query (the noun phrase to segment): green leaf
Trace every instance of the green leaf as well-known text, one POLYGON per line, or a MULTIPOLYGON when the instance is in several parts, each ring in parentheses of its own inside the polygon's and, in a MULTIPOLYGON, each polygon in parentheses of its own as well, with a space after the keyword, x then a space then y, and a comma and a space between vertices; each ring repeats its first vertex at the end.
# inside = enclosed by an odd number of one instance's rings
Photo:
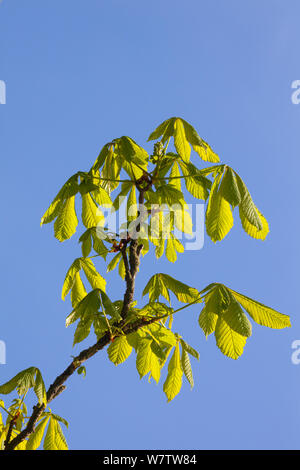
POLYGON ((56 419, 55 419, 51 415, 46 435, 45 437, 43 446, 44 450, 68 450, 68 447, 60 426, 56 419))
POLYGON ((155 343, 151 338, 147 337, 139 337, 137 345, 137 350, 136 367, 141 379, 150 372, 150 377, 152 376, 154 380, 158 383, 160 376, 160 372, 161 366, 157 355, 153 346, 155 343))
POLYGON ((86 194, 82 194, 82 221, 86 228, 90 228, 95 227, 104 220, 104 218, 103 214, 97 206, 89 193, 84 193, 86 194))
POLYGON ((196 198, 203 200, 207 199, 209 194, 208 190, 209 190, 211 186, 211 182, 204 176, 198 171, 196 167, 190 163, 180 162, 180 166, 183 174, 186 176, 185 181, 186 188, 189 193, 196 198), (195 176, 189 176, 193 174, 195 176))
POLYGON ((181 362, 179 346, 179 343, 177 343, 173 354, 169 362, 168 367, 168 373, 167 378, 164 384, 163 389, 166 395, 169 403, 173 399, 179 392, 181 388, 182 384, 182 378, 183 372, 181 362))
POLYGON ((61 427, 58 421, 56 421, 56 431, 55 438, 57 450, 68 450, 68 446, 64 435, 62 431, 61 427))
POLYGON ((36 450, 40 446, 44 433, 46 427, 50 417, 48 416, 41 420, 41 421, 36 428, 33 434, 31 434, 27 442, 26 443, 26 450, 36 450))
POLYGON ((36 369, 36 375, 35 380, 34 391, 38 399, 39 403, 39 404, 43 404, 46 405, 47 403, 47 397, 45 385, 40 371, 38 368, 34 368, 36 369))
POLYGON ((149 298, 150 302, 155 302, 159 297, 161 295, 165 297, 167 301, 170 301, 169 292, 170 289, 180 302, 187 303, 193 302, 198 299, 200 300, 200 296, 197 290, 188 286, 166 274, 159 273, 151 277, 143 291, 143 295, 149 293, 149 298))
POLYGON ((130 190, 133 188, 134 183, 133 181, 129 181, 127 182, 123 182, 121 186, 121 190, 119 194, 118 194, 113 202, 113 207, 116 211, 119 210, 120 206, 125 199, 130 190))
POLYGON ((183 348, 191 355, 198 360, 200 359, 200 357, 199 353, 181 338, 180 337, 180 342, 183 348))
POLYGON ((207 233, 214 242, 222 240, 228 233, 233 226, 233 217, 231 208, 229 202, 224 198, 222 196, 218 189, 221 178, 221 173, 215 179, 210 194, 206 214, 206 227, 207 233))
POLYGON ((104 145, 91 169, 91 172, 92 174, 97 172, 103 165, 106 159, 109 154, 111 145, 110 143, 104 145))
POLYGON ((85 317, 93 317, 94 314, 97 313, 100 307, 99 289, 95 289, 89 293, 77 304, 69 315, 66 319, 66 325, 67 327, 71 324, 75 322, 77 319, 85 317))
POLYGON ((215 313, 211 311, 205 306, 202 310, 200 315, 199 318, 199 324, 203 331, 206 337, 215 331, 218 315, 215 313))
POLYGON ((106 283, 105 279, 98 273, 91 259, 89 258, 81 258, 81 265, 88 280, 93 289, 100 289, 105 292, 106 283))
POLYGON ((175 161, 172 167, 171 172, 169 176, 169 185, 173 186, 179 191, 181 191, 181 181, 180 177, 181 175, 179 169, 179 167, 177 161, 175 161))
POLYGON ((190 158, 191 148, 187 139, 185 132, 185 128, 181 119, 180 120, 179 118, 175 120, 174 127, 174 144, 177 151, 184 161, 188 162, 190 158))
POLYGON ((132 346, 128 343, 126 335, 122 335, 118 337, 114 339, 114 340, 109 346, 107 350, 109 359, 116 365, 123 363, 128 358, 132 351, 132 346))
POLYGON ((51 417, 50 416, 50 421, 47 430, 46 435, 44 440, 43 449, 46 450, 57 450, 55 439, 56 429, 56 421, 51 417))
POLYGON ((113 145, 110 144, 101 173, 101 178, 104 178, 101 182, 101 186, 109 193, 118 187, 119 183, 118 181, 120 173, 122 166, 122 159, 115 154, 113 149, 113 145))
POLYGON ((221 314, 226 322, 230 328, 241 335, 246 337, 250 337, 252 333, 252 327, 247 317, 238 303, 232 295, 230 303, 227 309, 221 314))
POLYGON ((65 300, 65 298, 69 292, 72 288, 74 284, 76 274, 80 271, 81 267, 80 257, 74 260, 74 261, 67 272, 64 282, 62 290, 62 295, 61 293, 62 300, 65 300))
POLYGON ((118 264, 122 256, 123 255, 119 252, 116 256, 115 255, 109 263, 107 267, 107 272, 114 270, 118 264))
POLYGON ((219 284, 211 284, 205 289, 200 293, 207 291, 204 297, 205 305, 199 317, 199 324, 203 331, 206 337, 215 331, 217 320, 219 315, 227 309, 230 303, 231 299, 230 295, 225 287, 219 284))
POLYGON ((260 219, 258 211, 246 186, 242 180, 236 172, 235 174, 242 200, 239 206, 244 218, 246 218, 250 224, 256 227, 259 231, 263 229, 263 225, 260 219))
POLYGON ((238 206, 241 202, 242 198, 237 182, 234 171, 229 167, 225 165, 222 181, 220 187, 220 193, 224 199, 234 207, 238 206))
POLYGON ((209 145, 201 138, 193 127, 187 122, 184 119, 176 117, 172 117, 158 126, 148 139, 148 141, 157 139, 162 135, 161 142, 164 143, 172 136, 174 136, 174 143, 177 151, 185 161, 189 160, 190 151, 189 144, 191 144, 193 148, 204 161, 215 162, 219 162, 219 158, 213 151, 209 145))
POLYGON ((76 228, 78 224, 78 221, 75 210, 75 196, 71 196, 63 204, 59 212, 54 224, 54 230, 55 236, 58 240, 62 242, 70 238, 76 232, 76 228))
POLYGON ((84 366, 80 366, 77 370, 78 375, 83 375, 83 377, 86 377, 86 367, 84 366))
POLYGON ((78 174, 75 174, 66 182, 60 190, 43 216, 41 220, 41 225, 47 224, 51 222, 58 216, 62 209, 65 201, 69 198, 75 195, 78 191, 78 174))
POLYGON ((253 319, 257 323, 263 326, 269 327, 275 329, 280 329, 292 326, 291 324, 289 316, 282 314, 275 310, 269 307, 246 296, 229 289, 235 298, 242 306, 253 319))
POLYGON ((250 223, 245 214, 241 206, 239 208, 239 213, 242 225, 247 234, 256 239, 260 239, 263 240, 265 239, 269 232, 269 228, 267 220, 265 218, 257 208, 256 209, 262 224, 262 229, 260 230, 254 225, 250 223))
POLYGON ((91 328, 93 321, 93 317, 91 316, 86 315, 82 318, 81 318, 77 325, 74 335, 73 344, 73 346, 81 342, 89 336, 91 328))
POLYGON ((105 292, 101 291, 100 290, 100 294, 104 309, 106 314, 117 320, 119 320, 122 318, 121 317, 117 309, 113 303, 111 301, 105 292))
POLYGON ((80 276, 79 272, 76 272, 73 283, 71 293, 71 299, 72 307, 75 308, 78 304, 87 294, 86 290, 80 276))
POLYGON ((194 387, 194 382, 192 370, 190 360, 189 355, 186 349, 184 348, 182 348, 181 362, 182 368, 183 371, 189 383, 190 383, 191 389, 194 387))
POLYGON ((162 185, 157 188, 156 195, 158 197, 160 205, 161 204, 166 204, 170 207, 174 205, 179 204, 184 207, 184 200, 182 192, 177 189, 176 188, 169 185, 162 185))
POLYGON ((215 336, 217 345, 223 354, 233 359, 236 359, 242 355, 244 347, 246 343, 246 337, 238 333, 231 328, 228 324, 224 315, 220 315, 217 320, 215 332, 215 336))
POLYGON ((173 263, 177 260, 177 255, 174 240, 171 233, 171 235, 167 240, 166 252, 165 253, 168 260, 173 263))
POLYGON ((148 153, 133 140, 130 137, 124 136, 113 141, 117 144, 116 145, 115 152, 121 157, 125 159, 129 163, 136 163, 144 168, 147 164, 148 158, 148 153))
POLYGON ((94 190, 92 194, 95 201, 99 206, 106 207, 110 207, 112 203, 111 199, 109 195, 105 189, 100 186, 98 186, 97 189, 94 190))
POLYGON ((46 392, 44 382, 41 374, 38 368, 34 367, 30 367, 20 372, 14 377, 10 380, 4 384, 0 386, 0 394, 8 394, 16 389, 19 395, 23 395, 28 392, 29 388, 34 388, 34 391, 39 401, 39 404, 46 404, 46 392))
POLYGON ((170 118, 165 121, 156 128, 150 135, 148 139, 148 141, 155 140, 162 136, 161 141, 164 144, 168 139, 168 138, 172 136, 174 132, 174 127, 175 119, 177 118, 170 118))

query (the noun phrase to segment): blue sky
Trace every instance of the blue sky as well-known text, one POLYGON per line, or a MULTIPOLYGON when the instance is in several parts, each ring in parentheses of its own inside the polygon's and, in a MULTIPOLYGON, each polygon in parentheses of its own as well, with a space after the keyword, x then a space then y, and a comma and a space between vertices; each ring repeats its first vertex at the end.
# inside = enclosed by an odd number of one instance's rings
MULTIPOLYGON (((95 342, 93 337, 72 350, 73 330, 64 328, 65 317, 70 311, 70 303, 59 300, 66 269, 79 254, 78 237, 61 244, 53 237, 53 227, 39 228, 40 218, 62 184, 76 171, 89 169, 105 142, 127 134, 143 145, 151 131, 167 117, 180 116, 191 122, 222 158, 242 176, 259 208, 268 219, 271 230, 266 242, 254 241, 243 232, 237 219, 233 229, 224 241, 215 245, 206 237, 203 249, 197 252, 189 251, 173 266, 164 259, 155 263, 155 268, 200 289, 211 282, 219 281, 291 316, 293 328, 277 331, 255 325, 242 357, 236 362, 221 355, 212 336, 207 341, 197 325, 199 306, 179 313, 174 326, 188 342, 200 351, 200 362, 193 361, 195 388, 191 392, 186 382, 179 396, 168 405, 161 387, 138 378, 133 357, 116 368, 108 361, 106 353, 100 353, 87 363, 87 378, 71 377, 65 390, 50 407, 71 422, 67 437, 71 449, 299 449, 300 390, 300 367, 291 363, 291 343, 300 337, 298 288, 299 276, 299 198, 298 194, 300 106, 291 103, 291 83, 300 78, 298 54, 300 4, 295 0, 209 1, 189 0, 141 1, 59 0, 3 0, 0 6, 0 79, 5 81, 7 89, 6 105, 0 105, 1 193, 1 320, 0 339, 6 342, 8 364, 0 366, 0 381, 4 382, 21 370, 32 365, 40 367, 48 386, 82 347, 95 342)), ((145 257, 137 283, 137 297, 153 272, 153 259, 145 257)), ((115 299, 123 287, 119 278, 108 275, 108 293, 115 299)))

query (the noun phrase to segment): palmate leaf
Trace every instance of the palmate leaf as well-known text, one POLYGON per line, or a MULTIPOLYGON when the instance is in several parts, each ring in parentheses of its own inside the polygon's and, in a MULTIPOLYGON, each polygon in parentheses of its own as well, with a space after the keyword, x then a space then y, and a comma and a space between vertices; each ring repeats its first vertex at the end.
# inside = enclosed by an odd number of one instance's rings
POLYGON ((148 139, 148 141, 157 139, 160 137, 163 144, 172 136, 174 137, 174 144, 177 151, 184 161, 188 162, 190 158, 190 144, 193 148, 204 161, 215 162, 219 162, 219 157, 214 153, 209 145, 201 138, 193 127, 182 118, 174 117, 165 121, 156 128, 151 134, 148 139))
POLYGON ((150 135, 148 139, 148 141, 159 139, 160 136, 161 138, 161 142, 164 144, 174 133, 174 127, 175 119, 177 118, 170 118, 165 121, 158 126, 150 135))
POLYGON ((170 207, 177 204, 184 207, 185 203, 183 193, 174 187, 169 185, 162 185, 157 188, 156 195, 156 199, 157 197, 159 205, 166 204, 170 207))
POLYGON ((177 252, 182 253, 184 250, 184 248, 180 241, 176 239, 172 233, 171 233, 167 240, 167 243, 165 253, 168 260, 173 263, 177 260, 177 252))
POLYGON ((99 298, 100 293, 99 289, 95 289, 87 294, 74 308, 71 313, 67 316, 66 321, 66 325, 67 327, 71 324, 80 318, 87 318, 91 317, 92 318, 95 313, 97 313, 100 307, 100 296, 99 298))
POLYGON ((64 436, 61 428, 57 420, 52 416, 51 416, 45 437, 43 446, 44 450, 68 450, 68 447, 64 436))
POLYGON ((98 225, 97 227, 93 227, 89 228, 81 235, 79 239, 79 243, 82 243, 82 254, 84 258, 89 256, 89 255, 93 246, 94 251, 101 256, 106 260, 106 257, 109 251, 102 241, 108 239, 98 225))
POLYGON ((251 316, 256 323, 273 328, 283 328, 291 326, 289 317, 278 312, 262 304, 232 290, 221 284, 214 283, 203 290, 202 293, 206 292, 204 296, 205 305, 199 317, 199 323, 206 336, 215 331, 215 336, 217 345, 224 354, 236 360, 242 354, 247 339, 252 333, 252 327, 247 317, 244 312, 244 310, 251 316))
POLYGON ((147 163, 149 157, 147 151, 138 145, 134 140, 127 136, 122 137, 114 140, 115 147, 115 151, 117 155, 129 163, 135 163, 140 166, 146 169, 147 163))
POLYGON ((49 223, 53 221, 59 214, 63 207, 66 200, 71 197, 75 196, 79 189, 78 182, 78 174, 76 174, 71 177, 67 181, 60 190, 43 216, 41 220, 41 225, 49 223))
POLYGON ((192 164, 190 163, 183 162, 179 162, 183 175, 187 177, 184 178, 187 191, 193 196, 198 199, 205 200, 208 198, 209 192, 208 192, 211 187, 211 183, 209 179, 202 175, 200 171, 192 164))
POLYGON ((119 321, 121 318, 119 310, 116 306, 116 303, 112 303, 106 293, 100 289, 94 289, 81 300, 67 317, 66 322, 67 327, 79 319, 80 320, 77 325, 74 336, 73 346, 82 341, 90 334, 92 324, 97 338, 107 331, 108 327, 107 323, 108 321, 107 316, 110 316, 112 320, 119 321), (99 312, 100 307, 102 307, 102 312, 99 312))
POLYGON ((199 292, 195 289, 177 280, 166 274, 159 273, 152 276, 145 287, 143 293, 143 295, 149 294, 149 298, 150 302, 155 302, 161 294, 169 303, 170 301, 169 289, 175 295, 180 302, 187 303, 193 302, 197 300, 200 301, 199 292))
POLYGON ((228 233, 233 225, 233 217, 231 208, 239 206, 239 213, 243 228, 248 234, 254 238, 264 240, 269 232, 268 224, 266 220, 256 207, 245 184, 236 172, 226 165, 219 165, 215 171, 215 178, 211 189, 206 214, 206 228, 208 234, 214 242, 222 240, 228 233))
POLYGON ((34 367, 31 367, 20 372, 14 377, 10 380, 4 384, 0 386, 0 394, 8 394, 16 389, 19 395, 23 395, 28 392, 29 388, 33 388, 36 395, 40 404, 46 404, 47 402, 45 385, 41 374, 38 368, 34 367))
POLYGON ((100 289, 105 291, 106 286, 106 282, 104 278, 98 273, 91 259, 89 258, 76 258, 67 272, 63 285, 61 296, 63 301, 68 294, 71 290, 71 298, 72 306, 75 307, 83 298, 86 294, 85 288, 80 276, 80 270, 83 269, 86 277, 90 284, 93 289, 100 289))

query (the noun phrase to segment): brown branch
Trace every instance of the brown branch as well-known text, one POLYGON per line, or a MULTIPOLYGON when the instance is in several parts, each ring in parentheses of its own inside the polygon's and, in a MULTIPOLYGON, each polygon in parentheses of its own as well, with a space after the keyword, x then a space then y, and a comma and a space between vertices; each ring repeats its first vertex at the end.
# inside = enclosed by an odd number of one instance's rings
MULTIPOLYGON (((156 321, 156 318, 148 320, 144 318, 138 320, 133 324, 124 326, 124 321, 128 313, 131 304, 133 300, 135 285, 135 277, 139 268, 140 256, 142 245, 139 245, 137 240, 131 240, 129 248, 129 263, 126 252, 127 242, 121 250, 125 267, 125 273, 126 289, 124 297, 123 307, 121 313, 122 320, 113 326, 120 327, 125 335, 136 331, 140 328, 156 321)), ((50 386, 47 392, 47 404, 49 403, 65 390, 64 384, 67 380, 76 370, 80 365, 101 350, 111 342, 111 335, 108 330, 94 345, 82 351, 56 379, 50 386)), ((17 446, 34 432, 35 426, 46 407, 45 404, 38 404, 33 407, 32 414, 25 428, 14 438, 10 441, 12 429, 6 439, 5 450, 14 450, 17 446)), ((140 189, 139 198, 139 215, 141 212, 141 208, 144 201, 144 191, 140 189)), ((138 225, 137 231, 140 230, 138 225)), ((119 336, 121 333, 115 335, 119 336)))
MULTIPOLYGON (((63 385, 67 380, 76 370, 84 362, 93 356, 99 351, 101 350, 111 342, 110 332, 106 332, 94 345, 82 351, 56 379, 47 391, 47 405, 67 388, 63 385)), ((14 450, 17 446, 34 432, 36 424, 46 407, 47 406, 38 404, 33 407, 32 414, 24 430, 19 433, 16 437, 9 442, 11 435, 6 438, 5 450, 14 450)), ((127 335, 134 332, 143 327, 160 320, 156 317, 148 319, 144 318, 137 319, 134 323, 124 326, 123 330, 123 334, 127 335)), ((113 326, 121 327, 123 323, 122 321, 113 326)), ((114 336, 119 337, 122 333, 118 333, 114 336)))

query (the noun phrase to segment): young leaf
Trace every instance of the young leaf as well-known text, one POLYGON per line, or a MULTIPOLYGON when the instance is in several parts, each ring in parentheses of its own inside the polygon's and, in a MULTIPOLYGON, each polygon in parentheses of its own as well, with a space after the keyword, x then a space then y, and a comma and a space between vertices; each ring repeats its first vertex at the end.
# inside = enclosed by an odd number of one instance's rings
POLYGON ((75 210, 75 196, 71 196, 63 204, 59 212, 54 224, 54 230, 55 236, 58 240, 62 242, 70 238, 76 232, 76 228, 78 224, 78 221, 75 210))
POLYGON ((242 306, 253 319, 257 323, 263 326, 269 327, 275 329, 280 329, 292 326, 291 324, 289 316, 282 314, 275 310, 259 302, 253 300, 246 296, 229 289, 235 298, 242 306))
POLYGON ((231 208, 229 203, 222 195, 218 190, 219 185, 221 178, 221 173, 215 179, 211 191, 209 198, 206 214, 206 227, 207 233, 214 242, 222 240, 228 233, 233 226, 233 217, 231 208))
POLYGON ((215 332, 216 343, 219 348, 223 354, 233 359, 236 359, 242 355, 244 346, 245 346, 247 338, 233 330, 228 324, 224 315, 220 315, 217 320, 215 332))
POLYGON ((114 340, 109 346, 107 350, 109 359, 116 365, 118 365, 122 363, 128 358, 132 351, 132 346, 128 343, 126 335, 122 335, 118 337, 114 339, 114 340))
POLYGON ((182 350, 181 361, 182 369, 189 383, 190 383, 191 389, 194 387, 194 382, 192 370, 190 360, 189 355, 186 349, 183 346, 182 350))
POLYGON ((93 289, 100 289, 104 291, 105 291, 106 283, 105 279, 99 274, 90 258, 81 258, 81 265, 88 280, 93 289))
POLYGON ((69 292, 72 288, 74 284, 76 274, 80 271, 81 267, 80 257, 74 260, 74 261, 67 272, 64 282, 62 290, 62 295, 61 293, 62 300, 65 300, 65 298, 69 292))
POLYGON ((60 190, 43 216, 41 220, 41 225, 49 223, 53 221, 59 214, 63 207, 65 201, 69 198, 76 195, 78 191, 78 174, 75 174, 66 182, 60 190))
POLYGON ((167 378, 164 384, 163 389, 166 395, 169 402, 178 394, 181 388, 182 384, 182 378, 183 372, 181 362, 179 346, 179 343, 177 343, 173 354, 169 362, 168 369, 168 373, 167 378))
POLYGON ((50 418, 49 416, 48 416, 43 419, 40 422, 36 428, 33 434, 31 434, 27 442, 26 443, 26 450, 34 450, 38 449, 41 443, 45 430, 45 429, 50 418))
POLYGON ((104 218, 103 214, 97 206, 89 193, 84 193, 86 194, 82 194, 82 221, 86 228, 89 228, 96 227, 104 218))

